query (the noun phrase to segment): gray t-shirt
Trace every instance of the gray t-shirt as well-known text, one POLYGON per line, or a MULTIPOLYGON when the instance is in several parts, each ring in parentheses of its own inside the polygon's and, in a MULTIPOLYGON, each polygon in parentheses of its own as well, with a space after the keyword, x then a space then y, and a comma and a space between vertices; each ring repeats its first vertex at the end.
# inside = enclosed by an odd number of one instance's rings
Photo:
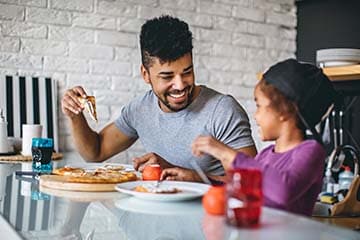
POLYGON ((159 106, 157 97, 152 90, 148 91, 144 96, 137 98, 122 108, 121 114, 115 121, 115 125, 119 128, 122 133, 132 138, 139 138, 147 152, 154 152, 172 164, 178 166, 193 169, 190 159, 195 159, 203 170, 209 174, 218 175, 224 175, 224 170, 220 161, 206 155, 200 158, 193 156, 191 152, 191 145, 195 138, 200 135, 210 135, 235 149, 254 145, 251 133, 249 121, 247 114, 237 101, 231 96, 222 94, 204 86, 201 86, 201 91, 197 98, 186 108, 180 111, 168 113, 162 111, 159 106))

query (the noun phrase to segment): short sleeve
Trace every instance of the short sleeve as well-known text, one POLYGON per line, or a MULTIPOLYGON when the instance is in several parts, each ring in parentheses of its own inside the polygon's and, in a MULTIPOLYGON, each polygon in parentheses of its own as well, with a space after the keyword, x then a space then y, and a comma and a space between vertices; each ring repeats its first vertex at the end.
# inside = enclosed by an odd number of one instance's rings
POLYGON ((235 149, 251 146, 255 145, 253 138, 252 138, 249 120, 248 116, 243 107, 231 96, 225 94, 219 101, 214 111, 212 118, 211 125, 214 135, 217 139, 235 149))
POLYGON ((138 138, 138 136, 137 132, 135 128, 136 122, 135 123, 136 116, 133 115, 137 113, 136 108, 134 103, 132 102, 122 108, 120 116, 114 122, 116 126, 120 131, 126 135, 131 138, 138 138))

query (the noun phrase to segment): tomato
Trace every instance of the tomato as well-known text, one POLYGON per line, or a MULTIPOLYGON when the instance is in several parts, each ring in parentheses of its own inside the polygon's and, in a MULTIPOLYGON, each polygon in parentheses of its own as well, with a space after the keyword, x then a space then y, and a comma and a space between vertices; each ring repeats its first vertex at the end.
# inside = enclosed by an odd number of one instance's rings
POLYGON ((202 203, 204 208, 207 213, 217 215, 224 215, 225 213, 225 207, 226 201, 225 190, 226 192, 225 186, 212 186, 204 196, 202 200, 202 203))
POLYGON ((142 176, 143 180, 160 180, 161 175, 162 171, 161 166, 157 164, 153 164, 149 165, 146 165, 142 173, 142 176))

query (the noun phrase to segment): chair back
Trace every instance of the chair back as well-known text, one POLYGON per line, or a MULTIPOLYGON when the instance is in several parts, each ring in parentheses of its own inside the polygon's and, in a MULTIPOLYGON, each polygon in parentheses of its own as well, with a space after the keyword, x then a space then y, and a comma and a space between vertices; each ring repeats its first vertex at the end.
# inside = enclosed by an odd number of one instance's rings
POLYGON ((45 77, 33 77, 2 75, 0 78, 0 108, 3 108, 5 113, 6 119, 8 123, 8 136, 13 137, 22 137, 22 124, 40 124, 44 127, 42 137, 53 138, 54 142, 54 149, 57 153, 59 150, 58 138, 57 93, 57 88, 56 81, 50 78, 45 77))

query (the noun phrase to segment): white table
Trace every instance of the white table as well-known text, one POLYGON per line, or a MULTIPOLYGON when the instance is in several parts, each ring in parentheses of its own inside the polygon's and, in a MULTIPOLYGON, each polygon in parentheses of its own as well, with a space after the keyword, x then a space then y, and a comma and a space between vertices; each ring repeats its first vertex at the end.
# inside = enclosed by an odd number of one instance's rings
MULTIPOLYGON (((31 200, 31 196, 15 195, 13 204, 16 210, 4 213, 0 217, 0 225, 1 239, 16 239, 16 233, 26 239, 81 239, 115 239, 197 239, 264 239, 268 240, 275 239, 324 239, 329 240, 336 239, 343 240, 360 239, 360 233, 355 231, 318 222, 308 218, 265 207, 262 209, 261 226, 255 229, 239 229, 226 225, 224 218, 205 214, 201 204, 201 198, 192 201, 172 202, 155 202, 138 199, 118 192, 102 193, 95 193, 52 191, 46 200, 31 200)), ((15 179, 12 183, 18 191, 22 186, 23 182, 15 179)), ((31 187, 32 193, 37 188, 31 187)))

